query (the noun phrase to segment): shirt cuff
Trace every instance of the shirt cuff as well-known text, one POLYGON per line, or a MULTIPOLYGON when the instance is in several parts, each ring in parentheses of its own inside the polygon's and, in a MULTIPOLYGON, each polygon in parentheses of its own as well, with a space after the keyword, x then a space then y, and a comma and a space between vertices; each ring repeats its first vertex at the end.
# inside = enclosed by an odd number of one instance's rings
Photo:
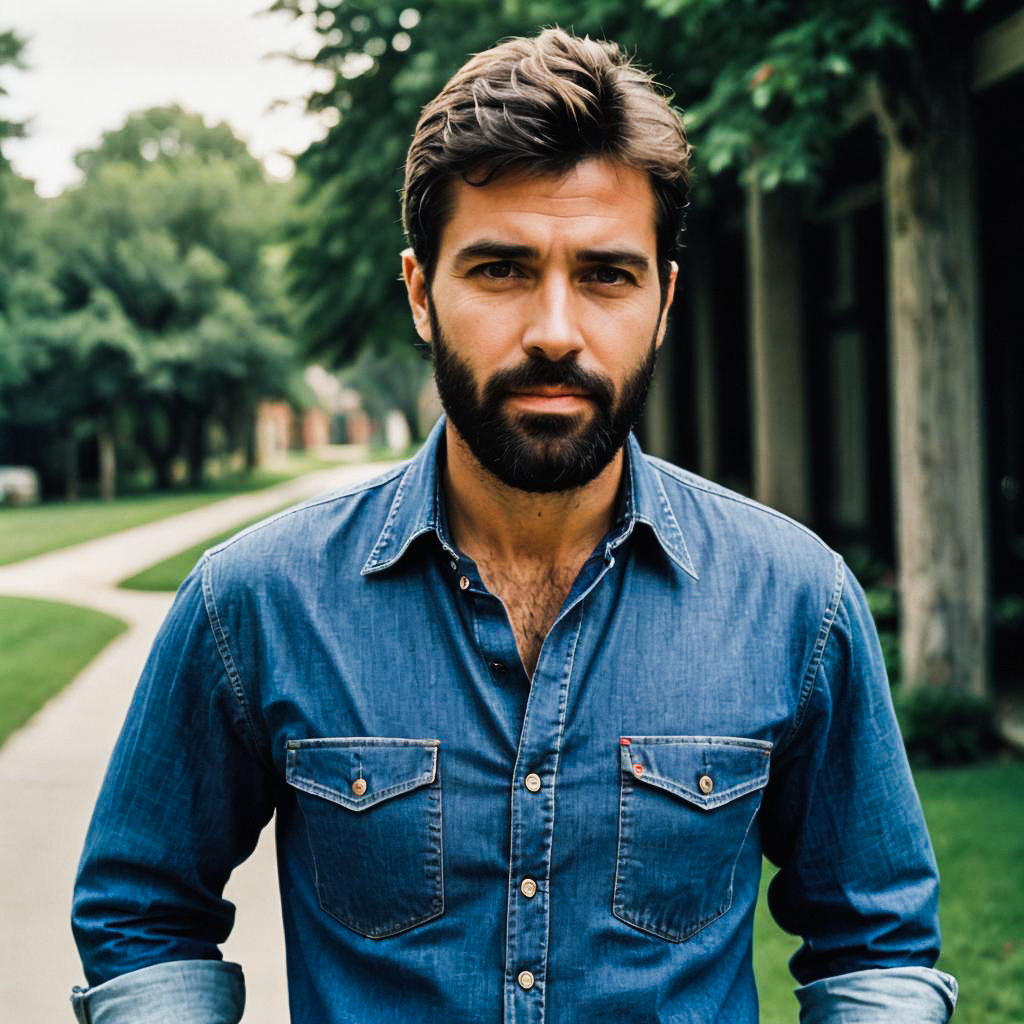
POLYGON ((947 1024, 956 1004, 958 989, 957 980, 949 974, 927 967, 900 967, 865 970, 824 978, 796 989, 796 994, 801 1005, 800 1024, 890 1024, 894 1020, 904 1024, 947 1024))
POLYGON ((85 990, 76 986, 72 992, 71 1001, 79 1024, 239 1024, 244 1008, 245 996, 243 973, 238 964, 209 960, 183 960, 156 964, 127 973, 85 990))

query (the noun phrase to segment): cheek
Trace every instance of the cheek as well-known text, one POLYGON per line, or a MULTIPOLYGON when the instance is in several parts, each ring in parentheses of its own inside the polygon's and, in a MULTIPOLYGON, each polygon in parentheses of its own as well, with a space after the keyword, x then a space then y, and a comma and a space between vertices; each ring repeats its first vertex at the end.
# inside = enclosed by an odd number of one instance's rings
POLYGON ((517 319, 509 309, 495 304, 463 302, 441 307, 439 311, 439 322, 445 338, 462 357, 475 365, 507 360, 510 352, 518 347, 519 327, 517 319))

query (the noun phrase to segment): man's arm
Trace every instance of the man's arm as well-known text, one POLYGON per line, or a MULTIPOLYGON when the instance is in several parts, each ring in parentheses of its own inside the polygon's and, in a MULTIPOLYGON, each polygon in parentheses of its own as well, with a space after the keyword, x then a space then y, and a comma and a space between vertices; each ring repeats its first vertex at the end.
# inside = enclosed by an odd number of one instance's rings
POLYGON ((945 1024, 956 1003, 956 980, 932 968, 939 953, 937 868, 896 721, 877 634, 862 591, 853 576, 843 567, 845 578, 833 621, 822 624, 827 633, 819 662, 810 668, 803 714, 792 736, 782 742, 763 808, 765 854, 781 868, 769 886, 768 904, 779 925, 805 940, 789 964, 801 987, 797 991, 803 1024, 890 1024, 945 1024))
POLYGON ((222 962, 218 945, 229 936, 235 909, 221 894, 232 869, 249 855, 273 810, 273 775, 266 752, 260 751, 253 720, 223 637, 215 634, 202 587, 203 562, 184 583, 152 649, 112 757, 86 839, 74 893, 72 926, 90 988, 72 996, 79 1020, 100 1024, 123 1024, 172 1019, 187 1024, 236 1024, 245 995, 240 968, 222 962))

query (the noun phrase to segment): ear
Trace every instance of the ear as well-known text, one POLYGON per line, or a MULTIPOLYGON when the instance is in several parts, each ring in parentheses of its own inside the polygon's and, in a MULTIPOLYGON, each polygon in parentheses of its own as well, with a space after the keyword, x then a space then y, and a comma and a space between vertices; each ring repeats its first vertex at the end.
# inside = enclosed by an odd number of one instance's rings
POLYGON ((411 248, 406 248, 401 254, 403 278, 406 286, 408 299, 415 328, 421 340, 427 343, 433 342, 429 309, 429 294, 425 276, 411 248))
POLYGON ((656 347, 660 347, 664 339, 667 327, 667 320, 673 300, 678 271, 678 266, 675 261, 671 261, 669 278, 667 284, 656 337, 656 347))

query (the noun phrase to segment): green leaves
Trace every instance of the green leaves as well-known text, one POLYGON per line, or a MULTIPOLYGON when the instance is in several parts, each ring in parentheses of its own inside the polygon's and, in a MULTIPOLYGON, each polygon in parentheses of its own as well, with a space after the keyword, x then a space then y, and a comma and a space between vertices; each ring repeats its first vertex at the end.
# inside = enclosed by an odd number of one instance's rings
POLYGON ((140 111, 130 115, 122 127, 105 133, 95 149, 80 151, 75 158, 76 164, 88 175, 110 164, 127 164, 139 168, 158 163, 173 167, 199 163, 227 162, 232 165, 239 176, 249 181, 262 179, 262 167, 225 123, 208 126, 200 115, 188 112, 178 105, 140 111))
POLYGON ((201 119, 176 108, 159 108, 132 115, 123 128, 106 134, 96 148, 78 156, 85 181, 44 206, 31 192, 7 186, 18 179, 0 173, 0 198, 9 195, 21 213, 17 236, 34 240, 0 275, 0 335, 7 350, 0 364, 0 415, 22 427, 30 424, 40 437, 66 438, 68 423, 88 424, 93 433, 119 423, 120 444, 134 441, 148 452, 161 482, 169 482, 169 461, 180 452, 183 432, 192 438, 195 472, 201 472, 205 423, 212 417, 220 419, 223 433, 238 437, 258 398, 284 396, 296 362, 294 345, 286 336, 288 312, 264 249, 281 241, 281 224, 291 188, 266 182, 259 163, 224 125, 206 126, 201 119))
POLYGON ((843 110, 862 90, 877 61, 910 43, 905 7, 896 0, 818 0, 814 4, 743 0, 647 0, 647 6, 662 15, 665 41, 662 54, 651 58, 656 65, 686 69, 682 75, 669 80, 687 111, 685 121, 699 156, 698 172, 735 174, 769 189, 784 185, 812 185, 821 177, 843 123, 843 110))

